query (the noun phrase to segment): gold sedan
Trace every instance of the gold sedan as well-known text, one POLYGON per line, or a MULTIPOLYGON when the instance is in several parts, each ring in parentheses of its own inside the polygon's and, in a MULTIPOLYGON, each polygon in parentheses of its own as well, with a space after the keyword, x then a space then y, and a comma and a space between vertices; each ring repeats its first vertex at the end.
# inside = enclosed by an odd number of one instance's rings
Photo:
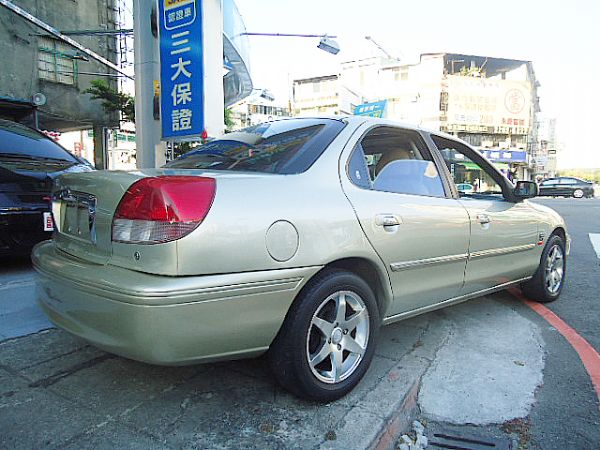
POLYGON ((275 375, 283 386, 302 397, 328 402, 344 395, 360 382, 372 359, 380 326, 521 283, 528 296, 546 302, 559 297, 564 282, 569 239, 563 219, 555 211, 526 201, 538 192, 534 182, 519 182, 516 187, 477 152, 456 138, 379 119, 349 117, 334 119, 294 119, 271 122, 226 135, 197 148, 159 169, 127 172, 104 171, 66 175, 57 180, 53 195, 53 214, 56 226, 53 239, 35 247, 33 262, 40 275, 37 290, 40 304, 53 323, 107 351, 150 363, 176 365, 256 356, 268 352, 275 375), (457 184, 477 186, 471 192, 457 191, 457 184))

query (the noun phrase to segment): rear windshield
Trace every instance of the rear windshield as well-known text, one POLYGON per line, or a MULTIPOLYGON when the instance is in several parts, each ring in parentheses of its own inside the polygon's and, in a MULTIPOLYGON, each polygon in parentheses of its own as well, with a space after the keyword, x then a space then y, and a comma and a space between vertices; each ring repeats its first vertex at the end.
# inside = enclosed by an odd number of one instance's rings
POLYGON ((63 148, 42 134, 32 129, 16 123, 8 121, 0 120, 0 157, 67 161, 73 163, 79 162, 63 148))
POLYGON ((332 119, 292 119, 266 123, 224 135, 222 138, 203 145, 179 157, 164 166, 171 168, 247 171, 281 174, 292 174, 304 172, 317 160, 327 147, 345 126, 341 121, 332 119))

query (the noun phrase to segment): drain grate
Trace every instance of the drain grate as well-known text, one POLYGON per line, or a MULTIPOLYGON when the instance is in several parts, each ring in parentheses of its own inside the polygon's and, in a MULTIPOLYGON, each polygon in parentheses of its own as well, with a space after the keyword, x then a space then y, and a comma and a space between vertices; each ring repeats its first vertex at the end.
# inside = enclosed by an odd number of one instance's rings
POLYGON ((458 436, 453 433, 439 432, 434 434, 429 439, 429 447, 434 448, 446 449, 465 450, 511 450, 511 445, 510 440, 506 438, 484 437, 472 435, 462 435, 458 436))

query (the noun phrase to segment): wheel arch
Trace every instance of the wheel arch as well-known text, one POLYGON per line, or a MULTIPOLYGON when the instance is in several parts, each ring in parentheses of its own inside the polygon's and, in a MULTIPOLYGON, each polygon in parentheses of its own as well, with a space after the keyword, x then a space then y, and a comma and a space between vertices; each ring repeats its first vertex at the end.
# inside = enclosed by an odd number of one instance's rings
POLYGON ((393 299, 393 295, 389 279, 388 274, 379 267, 372 261, 363 257, 348 257, 333 261, 325 265, 314 277, 326 270, 331 269, 340 269, 353 273, 363 279, 372 289, 379 309, 380 317, 383 319, 387 310, 393 299))
POLYGON ((364 257, 345 257, 330 262, 326 264, 317 272, 312 275, 304 284, 292 301, 271 344, 276 340, 286 322, 290 318, 290 314, 298 300, 300 298, 312 281, 318 278, 325 272, 329 270, 344 270, 352 273, 362 278, 373 291, 377 305, 380 319, 382 322, 389 307, 393 299, 393 294, 388 275, 384 268, 380 267, 373 261, 364 257))
POLYGON ((551 234, 552 235, 557 235, 561 237, 565 242, 566 244, 566 231, 563 227, 559 226, 557 227, 555 227, 551 234))

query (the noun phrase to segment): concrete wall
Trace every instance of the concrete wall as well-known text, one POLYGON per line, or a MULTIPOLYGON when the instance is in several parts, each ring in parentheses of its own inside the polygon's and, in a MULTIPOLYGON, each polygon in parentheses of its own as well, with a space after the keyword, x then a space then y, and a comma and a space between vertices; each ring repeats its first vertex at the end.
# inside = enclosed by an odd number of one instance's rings
MULTIPOLYGON (((47 98, 47 104, 41 108, 41 127, 46 129, 67 130, 89 128, 93 125, 112 126, 117 125, 117 115, 107 116, 104 112, 99 101, 92 101, 89 95, 81 93, 90 86, 90 81, 100 77, 81 74, 81 72, 107 73, 109 69, 91 59, 89 62, 78 60, 78 80, 75 86, 39 79, 38 68, 40 38, 37 34, 45 33, 8 9, 0 8, 0 59, 2 66, 0 73, 0 96, 23 99, 29 99, 33 93, 42 92, 47 98)), ((114 0, 20 0, 16 4, 41 20, 59 30, 114 29, 114 0)), ((116 61, 115 38, 104 36, 73 36, 74 40, 112 61, 116 61)), ((111 82, 116 87, 115 79, 101 77, 111 82)), ((69 48, 75 53, 75 49, 69 48)))

